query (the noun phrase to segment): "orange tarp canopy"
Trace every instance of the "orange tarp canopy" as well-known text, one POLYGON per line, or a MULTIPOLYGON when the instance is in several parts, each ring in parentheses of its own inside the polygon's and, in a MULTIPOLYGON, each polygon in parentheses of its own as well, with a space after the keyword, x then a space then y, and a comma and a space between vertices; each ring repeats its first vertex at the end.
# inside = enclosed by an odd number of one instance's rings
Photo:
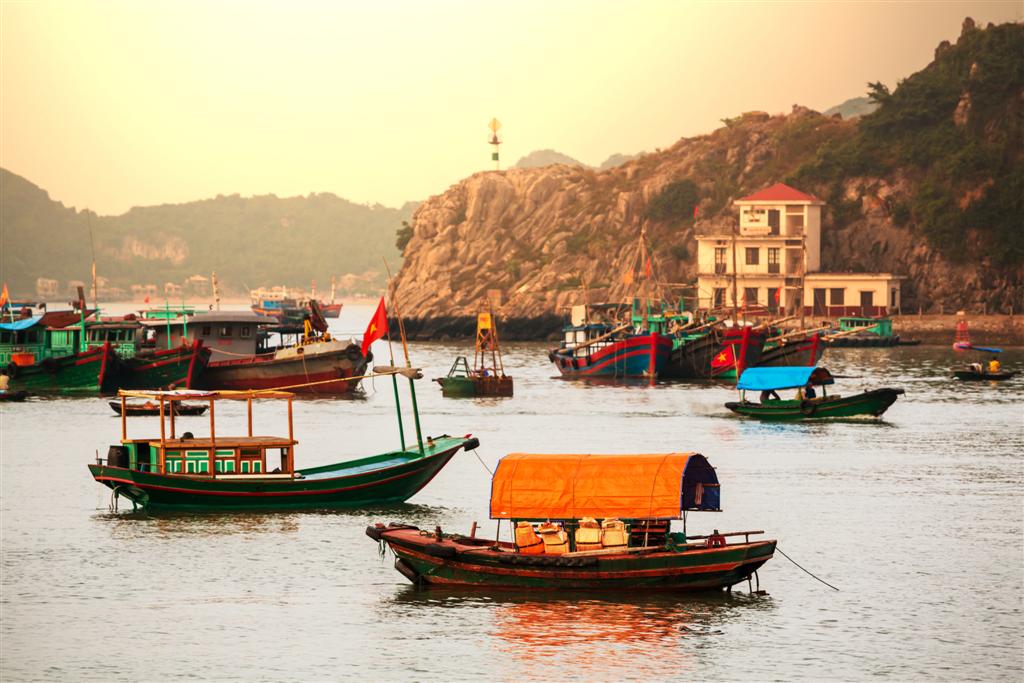
MULTIPOLYGON (((683 508, 684 474, 692 461, 696 466, 692 474, 707 485, 717 486, 717 476, 702 455, 693 453, 600 455, 584 454, 533 454, 515 453, 502 458, 493 477, 490 512, 491 518, 536 519, 577 519, 582 517, 639 519, 646 518, 674 519, 680 517, 683 508)), ((717 509, 717 494, 714 507, 687 508, 717 509)), ((688 482, 691 492, 697 484, 688 482)))

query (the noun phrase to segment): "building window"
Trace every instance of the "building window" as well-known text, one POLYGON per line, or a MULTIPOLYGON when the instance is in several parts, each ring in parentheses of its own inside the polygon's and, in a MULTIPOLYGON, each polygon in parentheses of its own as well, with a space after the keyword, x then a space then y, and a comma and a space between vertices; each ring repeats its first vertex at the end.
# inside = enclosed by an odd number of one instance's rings
POLYGON ((756 306, 758 303, 758 288, 744 288, 744 306, 756 306))
POLYGON ((779 288, 768 288, 768 299, 767 306, 770 313, 777 313, 779 309, 780 292, 779 288))
POLYGON ((723 247, 716 247, 714 251, 715 267, 714 274, 726 274, 726 249, 723 247))
POLYGON ((759 255, 760 249, 756 247, 749 247, 745 249, 746 255, 746 265, 759 265, 759 255))
POLYGON ((776 273, 776 274, 780 272, 780 248, 768 248, 767 253, 768 273, 776 273))
POLYGON ((723 308, 725 305, 725 288, 715 288, 713 295, 713 308, 723 308))
POLYGON ((768 220, 770 228, 770 234, 775 235, 780 234, 780 210, 773 209, 768 211, 768 220))
POLYGON ((897 300, 898 300, 897 289, 893 288, 891 290, 891 301, 890 306, 894 309, 898 307, 897 300))
POLYGON ((812 310, 812 315, 825 315, 826 301, 826 289, 822 288, 813 288, 812 301, 813 305, 812 310))
POLYGON ((830 291, 830 306, 841 306, 845 305, 844 297, 845 295, 845 288, 832 288, 830 291))

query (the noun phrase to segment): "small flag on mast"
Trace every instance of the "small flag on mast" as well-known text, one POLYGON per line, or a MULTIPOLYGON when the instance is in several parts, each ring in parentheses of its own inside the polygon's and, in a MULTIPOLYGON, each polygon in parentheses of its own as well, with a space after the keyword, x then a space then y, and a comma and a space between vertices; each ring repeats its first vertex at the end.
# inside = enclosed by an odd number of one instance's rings
POLYGON ((361 349, 363 355, 365 356, 373 341, 384 337, 388 332, 388 324, 384 298, 381 297, 379 304, 373 317, 372 317, 364 334, 361 349))

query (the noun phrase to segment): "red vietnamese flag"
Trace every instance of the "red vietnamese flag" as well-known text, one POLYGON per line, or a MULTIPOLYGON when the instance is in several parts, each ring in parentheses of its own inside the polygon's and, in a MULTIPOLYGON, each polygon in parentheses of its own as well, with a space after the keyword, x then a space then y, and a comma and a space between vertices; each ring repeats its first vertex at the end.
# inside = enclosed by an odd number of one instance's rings
POLYGON ((374 315, 369 323, 364 335, 361 347, 362 354, 365 356, 372 342, 385 336, 388 332, 388 324, 384 298, 381 297, 379 304, 374 315))
POLYGON ((730 345, 725 347, 717 354, 713 357, 711 365, 713 370, 718 370, 724 368, 732 367, 735 363, 734 356, 734 345, 730 345))

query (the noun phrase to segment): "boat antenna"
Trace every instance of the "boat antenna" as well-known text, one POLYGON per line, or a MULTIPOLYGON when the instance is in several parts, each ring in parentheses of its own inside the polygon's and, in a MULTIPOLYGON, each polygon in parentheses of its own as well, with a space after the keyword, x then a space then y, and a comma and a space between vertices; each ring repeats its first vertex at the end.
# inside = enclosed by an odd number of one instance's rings
POLYGON ((86 210, 87 222, 90 240, 90 246, 92 262, 91 270, 92 272, 92 290, 94 302, 94 308, 96 308, 97 319, 99 319, 98 292, 97 278, 96 261, 93 234, 91 223, 91 211, 87 208, 86 210))
MULTIPOLYGON (((404 326, 404 321, 398 305, 397 286, 392 299, 398 324, 406 366, 408 368, 412 368, 408 349, 407 338, 404 326)), ((418 407, 415 393, 414 380, 410 375, 409 379, 411 399, 413 410, 418 445, 421 456, 425 454, 418 412, 418 407)), ((384 262, 389 281, 393 278, 388 262, 384 258, 384 262)))

